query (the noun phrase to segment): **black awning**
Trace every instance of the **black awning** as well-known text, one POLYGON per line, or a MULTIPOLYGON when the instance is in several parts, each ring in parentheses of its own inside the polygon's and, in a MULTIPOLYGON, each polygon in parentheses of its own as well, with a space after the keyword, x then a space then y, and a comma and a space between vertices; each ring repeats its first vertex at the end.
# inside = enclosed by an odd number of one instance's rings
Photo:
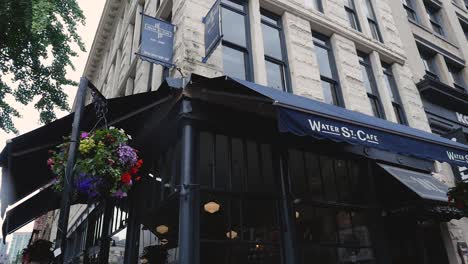
POLYGON ((394 153, 412 156, 419 158, 447 162, 461 166, 468 165, 468 146, 433 134, 378 118, 317 101, 246 81, 228 77, 219 77, 197 82, 194 86, 199 89, 192 89, 194 96, 199 91, 201 100, 208 95, 220 98, 224 95, 231 93, 236 95, 240 99, 232 102, 223 101, 228 105, 237 105, 241 108, 249 100, 253 102, 249 106, 260 112, 269 106, 260 106, 269 104, 270 108, 274 107, 278 120, 279 131, 301 136, 309 136, 319 139, 324 139, 388 151, 394 153), (259 98, 264 100, 265 104, 261 104, 259 98))
POLYGON ((60 202, 61 198, 58 193, 55 192, 50 185, 49 186, 39 190, 37 194, 31 197, 17 206, 10 209, 6 212, 4 221, 2 227, 2 233, 4 240, 7 235, 12 233, 39 217, 50 211, 54 210, 60 207, 60 202))
POLYGON ((465 216, 465 211, 457 208, 449 204, 447 195, 448 187, 429 173, 420 172, 393 166, 379 163, 378 164, 387 174, 406 187, 407 191, 403 192, 392 189, 391 184, 383 188, 391 188, 387 194, 394 203, 390 206, 389 213, 392 215, 400 215, 406 217, 410 215, 421 220, 428 220, 449 221, 453 219, 459 219, 465 216), (415 199, 407 199, 414 196, 419 198, 415 199), (405 195, 405 193, 411 193, 412 196, 405 195))
MULTIPOLYGON (((12 139, 3 150, 0 155, 0 164, 3 173, 1 189, 0 188, 1 211, 2 217, 8 205, 13 204, 40 188, 52 180, 53 176, 46 164, 49 155, 48 150, 53 148, 63 141, 63 137, 68 136, 71 132, 72 123, 74 114, 72 113, 51 123, 24 134, 12 139)), ((175 79, 167 79, 157 91, 110 99, 108 101, 108 110, 107 119, 110 125, 117 125, 127 131, 127 133, 134 135, 138 132, 139 127, 134 125, 137 120, 150 110, 172 98, 177 98, 182 92, 182 84, 181 80, 175 79)), ((81 124, 81 129, 86 131, 92 129, 97 121, 92 103, 85 108, 81 124)))
POLYGON ((420 197, 424 199, 442 202, 448 202, 447 192, 449 187, 442 183, 430 174, 410 170, 388 165, 379 163, 378 165, 384 169, 387 173, 391 175, 415 193, 420 197))

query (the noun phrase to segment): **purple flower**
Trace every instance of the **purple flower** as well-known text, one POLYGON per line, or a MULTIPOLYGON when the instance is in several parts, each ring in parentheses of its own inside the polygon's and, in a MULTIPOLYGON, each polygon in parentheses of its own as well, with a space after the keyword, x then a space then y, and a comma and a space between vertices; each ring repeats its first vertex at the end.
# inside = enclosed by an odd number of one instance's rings
POLYGON ((86 194, 90 197, 94 198, 100 195, 98 191, 101 186, 102 180, 99 178, 84 173, 80 173, 77 178, 75 182, 76 189, 79 193, 86 194))
POLYGON ((84 139, 89 137, 89 133, 85 132, 82 132, 81 135, 81 139, 84 139))
POLYGON ((118 190, 111 195, 115 197, 116 197, 120 199, 124 198, 122 197, 127 197, 127 193, 119 189, 120 190, 118 190))
POLYGON ((129 167, 133 167, 136 163, 138 158, 135 150, 131 147, 127 145, 122 145, 122 143, 119 147, 118 152, 119 160, 121 164, 131 166, 129 167))

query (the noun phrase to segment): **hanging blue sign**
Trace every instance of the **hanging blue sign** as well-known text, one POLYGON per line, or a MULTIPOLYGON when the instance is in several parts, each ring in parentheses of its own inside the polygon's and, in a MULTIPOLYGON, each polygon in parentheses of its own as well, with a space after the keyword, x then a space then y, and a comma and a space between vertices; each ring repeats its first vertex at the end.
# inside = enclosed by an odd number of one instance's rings
POLYGON ((363 126, 352 123, 306 113, 281 107, 278 107, 278 124, 280 132, 287 132, 302 136, 310 136, 321 139, 329 139, 338 142, 346 142, 352 144, 365 146, 402 154, 410 155, 421 158, 441 161, 461 166, 468 166, 468 148, 464 149, 459 149, 455 147, 430 142, 420 139, 363 126))
POLYGON ((222 39, 222 25, 220 13, 220 2, 219 0, 215 2, 215 3, 203 19, 203 23, 205 24, 204 36, 205 48, 205 57, 201 60, 205 64, 211 54, 216 48, 222 39))
POLYGON ((174 30, 175 26, 165 21, 142 14, 141 43, 140 49, 138 55, 144 60, 169 67, 173 66, 174 30))

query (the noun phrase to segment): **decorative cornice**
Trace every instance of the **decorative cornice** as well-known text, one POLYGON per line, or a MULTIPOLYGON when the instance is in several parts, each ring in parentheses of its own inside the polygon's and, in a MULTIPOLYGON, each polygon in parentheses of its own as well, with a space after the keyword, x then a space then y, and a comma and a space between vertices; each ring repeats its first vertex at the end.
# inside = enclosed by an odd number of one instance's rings
POLYGON ((94 75, 98 72, 102 62, 103 57, 105 54, 106 49, 109 44, 108 38, 110 37, 115 29, 115 24, 123 0, 106 0, 106 1, 94 39, 91 47, 89 53, 83 75, 93 80, 96 76, 94 75))

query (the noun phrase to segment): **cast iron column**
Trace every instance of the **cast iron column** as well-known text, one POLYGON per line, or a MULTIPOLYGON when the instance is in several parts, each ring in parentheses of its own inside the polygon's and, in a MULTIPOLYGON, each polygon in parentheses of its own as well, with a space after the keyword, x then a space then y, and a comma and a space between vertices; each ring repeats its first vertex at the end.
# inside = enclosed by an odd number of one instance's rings
MULTIPOLYGON (((181 180, 180 201, 179 224, 179 264, 194 264, 198 263, 197 253, 198 245, 198 233, 195 225, 198 225, 197 219, 195 214, 198 213, 194 208, 195 207, 196 193, 194 190, 195 185, 193 185, 194 171, 194 129, 190 120, 182 118, 181 147, 181 180)), ((189 101, 182 101, 182 112, 186 113, 191 111, 191 105, 189 101)))
POLYGON ((73 191, 73 169, 79 144, 80 128, 80 123, 83 112, 87 87, 89 82, 85 77, 81 77, 80 83, 76 98, 76 104, 69 149, 69 153, 66 166, 64 181, 64 188, 62 193, 62 197, 56 239, 56 247, 59 246, 61 250, 58 259, 59 263, 63 263, 66 249, 68 224, 70 207, 70 202, 73 191))
POLYGON ((280 208, 281 212, 281 216, 283 223, 283 238, 284 244, 285 262, 289 264, 294 264, 298 263, 297 254, 297 247, 295 231, 294 220, 294 210, 292 206, 290 197, 288 189, 288 175, 287 164, 285 155, 286 151, 281 147, 279 155, 279 169, 281 184, 281 203, 280 208))

